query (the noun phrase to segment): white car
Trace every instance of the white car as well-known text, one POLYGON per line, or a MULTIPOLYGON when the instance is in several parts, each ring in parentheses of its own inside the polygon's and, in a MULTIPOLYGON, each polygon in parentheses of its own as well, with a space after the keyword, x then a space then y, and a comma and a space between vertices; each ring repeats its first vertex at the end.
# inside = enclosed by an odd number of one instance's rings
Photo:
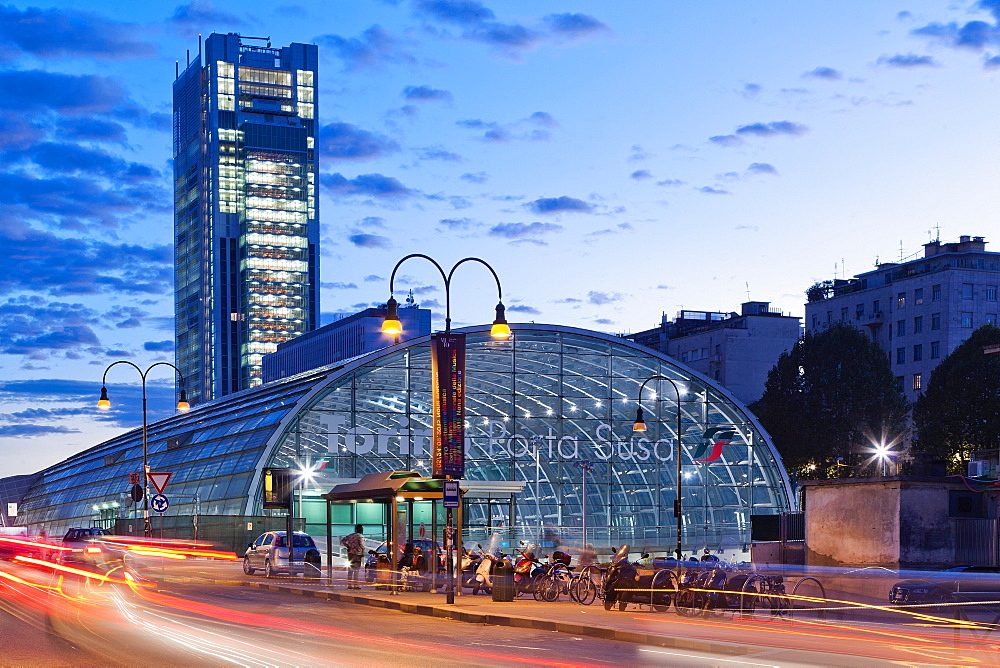
POLYGON ((303 532, 293 532, 293 552, 292 567, 289 569, 288 550, 285 540, 286 531, 271 531, 263 534, 249 544, 244 556, 243 569, 245 574, 252 575, 259 570, 267 577, 281 573, 292 575, 297 572, 309 577, 319 577, 321 573, 321 560, 320 553, 312 537, 303 532))

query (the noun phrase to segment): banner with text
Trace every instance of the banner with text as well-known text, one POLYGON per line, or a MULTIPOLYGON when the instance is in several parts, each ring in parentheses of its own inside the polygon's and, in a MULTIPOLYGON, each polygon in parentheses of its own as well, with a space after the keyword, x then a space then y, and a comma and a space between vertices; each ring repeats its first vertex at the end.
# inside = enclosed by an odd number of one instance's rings
POLYGON ((464 474, 465 377, 466 345, 465 334, 439 333, 431 338, 433 417, 432 475, 436 478, 450 477, 461 478, 464 474))

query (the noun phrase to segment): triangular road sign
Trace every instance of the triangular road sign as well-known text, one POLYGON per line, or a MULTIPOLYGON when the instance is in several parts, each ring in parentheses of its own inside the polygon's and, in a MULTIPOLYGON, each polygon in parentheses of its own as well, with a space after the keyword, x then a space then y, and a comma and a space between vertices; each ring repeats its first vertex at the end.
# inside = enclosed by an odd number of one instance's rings
POLYGON ((149 480, 160 494, 162 494, 164 489, 172 474, 172 472, 149 472, 147 475, 149 480))

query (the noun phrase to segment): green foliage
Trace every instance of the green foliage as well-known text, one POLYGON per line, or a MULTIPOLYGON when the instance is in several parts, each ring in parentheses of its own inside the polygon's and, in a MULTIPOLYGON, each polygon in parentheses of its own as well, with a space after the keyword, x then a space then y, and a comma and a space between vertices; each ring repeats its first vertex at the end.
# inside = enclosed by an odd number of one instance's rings
POLYGON ((917 434, 913 447, 915 451, 948 460, 952 470, 958 472, 974 450, 993 449, 1000 448, 1000 354, 984 354, 983 346, 1000 345, 1000 328, 993 325, 986 325, 974 331, 970 337, 950 354, 933 370, 925 392, 915 403, 913 416, 917 434))
POLYGON ((770 434, 788 470, 815 477, 837 476, 856 469, 838 467, 837 457, 843 457, 846 465, 860 461, 859 453, 867 452, 874 442, 893 439, 904 432, 908 407, 906 400, 895 379, 885 352, 863 332, 845 323, 835 323, 819 334, 806 333, 789 352, 782 354, 768 375, 763 396, 750 407, 770 434))
POLYGON ((811 303, 824 300, 830 295, 833 289, 834 283, 832 280, 826 280, 815 283, 806 290, 807 301, 811 303))

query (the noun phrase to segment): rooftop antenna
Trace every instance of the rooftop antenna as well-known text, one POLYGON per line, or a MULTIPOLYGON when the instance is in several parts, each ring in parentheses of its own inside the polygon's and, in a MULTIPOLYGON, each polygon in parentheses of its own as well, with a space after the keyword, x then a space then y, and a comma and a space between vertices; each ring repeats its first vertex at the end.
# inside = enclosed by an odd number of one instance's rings
POLYGON ((845 281, 847 279, 846 264, 845 260, 843 257, 841 260, 841 268, 843 272, 845 281))
POLYGON ((904 260, 904 251, 903 240, 900 240, 900 262, 901 264, 904 260))
POLYGON ((175 78, 179 78, 179 61, 175 61, 175 78))
POLYGON ((748 281, 746 282, 745 283, 746 287, 747 299, 748 302, 751 301, 751 294, 748 281))
POLYGON ((940 225, 936 224, 934 229, 936 230, 936 237, 935 241, 940 244, 940 225))
POLYGON ((186 50, 187 62, 187 66, 191 65, 190 64, 190 49, 188 49, 186 50))
POLYGON ((834 265, 834 279, 836 280, 838 277, 838 271, 839 267, 837 262, 835 262, 834 265))
POLYGON ((877 254, 875 262, 875 266, 876 268, 878 267, 880 263, 880 259, 878 255, 877 254))

